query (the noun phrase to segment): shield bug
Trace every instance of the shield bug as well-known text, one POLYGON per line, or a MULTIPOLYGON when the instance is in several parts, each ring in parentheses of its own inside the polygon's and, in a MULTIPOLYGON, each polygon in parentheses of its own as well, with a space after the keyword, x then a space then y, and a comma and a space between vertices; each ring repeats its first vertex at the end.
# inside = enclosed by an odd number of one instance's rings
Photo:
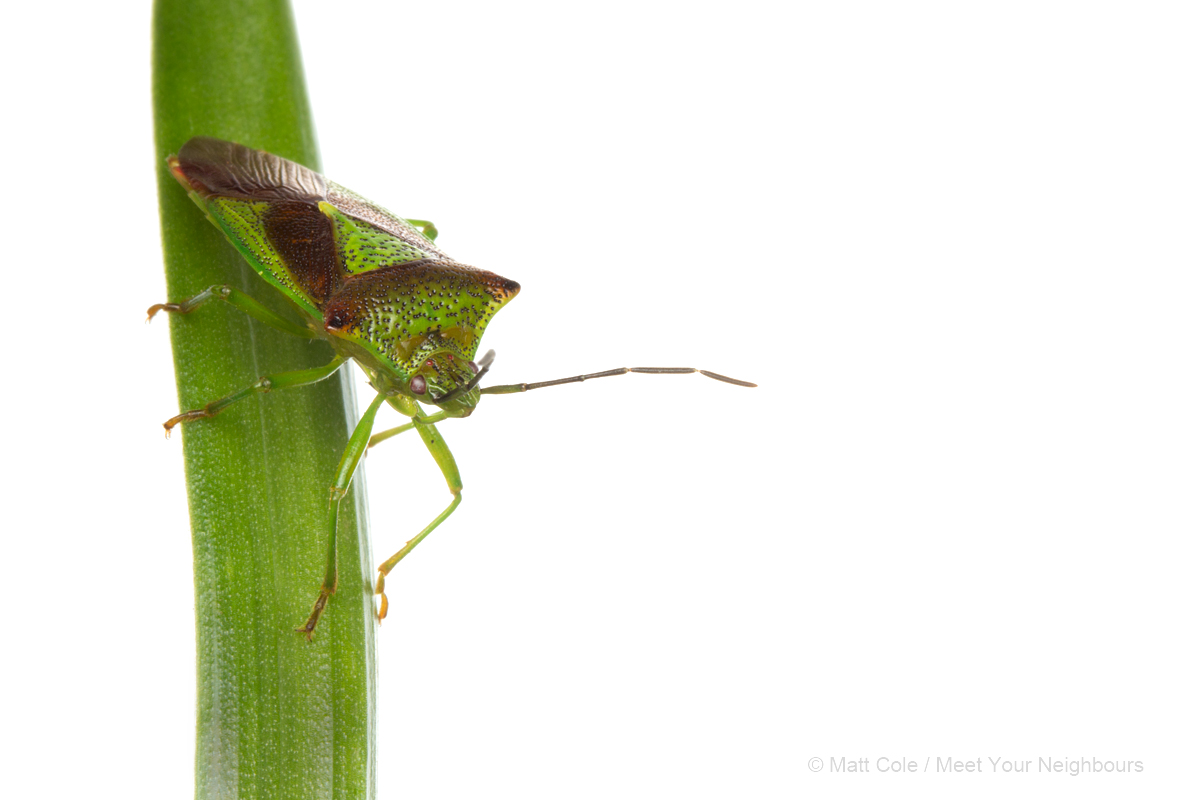
POLYGON ((253 394, 316 383, 329 377, 352 359, 364 370, 376 395, 349 438, 330 491, 330 524, 325 578, 306 623, 297 630, 311 637, 327 601, 337 588, 336 555, 337 510, 366 448, 409 429, 417 429, 450 488, 452 502, 377 570, 378 619, 387 616, 385 578, 395 565, 453 512, 461 500, 462 481, 452 453, 435 425, 442 420, 470 416, 482 395, 512 393, 627 373, 670 374, 698 373, 737 386, 754 387, 751 383, 692 368, 622 368, 542 382, 479 387, 495 356, 491 350, 475 361, 481 337, 491 317, 520 291, 517 282, 454 261, 435 244, 436 228, 427 221, 400 218, 301 165, 236 143, 196 136, 167 161, 171 173, 260 276, 283 293, 297 309, 300 322, 286 319, 229 285, 210 286, 187 300, 151 306, 149 318, 160 311, 185 314, 216 298, 266 324, 299 337, 323 339, 331 345, 335 357, 325 366, 267 376, 202 408, 186 411, 163 423, 168 433, 178 424, 212 417, 232 404, 253 394), (410 423, 370 436, 375 415, 384 401, 410 419, 410 423))

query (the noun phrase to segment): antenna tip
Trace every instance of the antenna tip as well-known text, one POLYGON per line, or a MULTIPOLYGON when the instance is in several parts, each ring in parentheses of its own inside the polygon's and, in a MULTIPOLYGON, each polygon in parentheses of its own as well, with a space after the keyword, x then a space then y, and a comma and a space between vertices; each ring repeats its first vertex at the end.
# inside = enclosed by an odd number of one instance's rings
POLYGON ((732 378, 705 370, 698 370, 701 374, 707 377, 734 385, 750 388, 757 388, 757 384, 750 382, 732 378))

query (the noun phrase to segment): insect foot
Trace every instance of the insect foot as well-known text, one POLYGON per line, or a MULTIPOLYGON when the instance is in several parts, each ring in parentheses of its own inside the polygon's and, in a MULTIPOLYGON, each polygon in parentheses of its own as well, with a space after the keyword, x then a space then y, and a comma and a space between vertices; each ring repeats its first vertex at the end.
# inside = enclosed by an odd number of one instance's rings
POLYGON ((297 633, 303 633, 308 641, 312 640, 313 634, 318 621, 324 610, 329 597, 334 591, 322 589, 315 603, 311 613, 305 624, 301 627, 296 629, 297 633))
POLYGON ((188 313, 183 311, 180 304, 163 303, 152 305, 147 311, 147 316, 145 321, 148 325, 159 311, 163 311, 181 313, 188 313))
POLYGON ((207 408, 187 411, 173 417, 163 423, 166 437, 169 439, 172 431, 174 427, 182 422, 212 417, 215 414, 207 408))
POLYGON ((377 618, 380 623, 387 617, 389 603, 384 590, 385 575, 380 567, 380 574, 378 577, 375 589, 375 593, 379 596, 379 606, 377 614, 377 618))

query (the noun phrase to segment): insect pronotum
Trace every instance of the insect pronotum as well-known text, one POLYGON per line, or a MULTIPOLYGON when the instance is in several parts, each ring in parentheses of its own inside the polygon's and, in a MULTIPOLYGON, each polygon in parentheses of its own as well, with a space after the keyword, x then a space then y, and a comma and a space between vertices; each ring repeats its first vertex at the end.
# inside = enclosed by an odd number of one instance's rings
POLYGON ((516 282, 454 261, 433 243, 438 232, 429 221, 400 218, 303 166, 271 154, 214 138, 194 137, 168 160, 169 171, 262 278, 280 290, 299 311, 302 322, 286 319, 229 285, 215 285, 179 303, 156 304, 148 309, 148 318, 160 311, 185 314, 214 299, 222 300, 261 322, 296 336, 321 339, 331 344, 335 357, 326 366, 265 376, 236 392, 165 421, 166 433, 180 423, 209 418, 252 394, 312 384, 333 376, 348 360, 359 363, 377 394, 354 429, 340 462, 330 494, 331 509, 325 576, 307 621, 297 630, 310 638, 330 597, 337 589, 337 511, 365 449, 407 430, 421 428, 423 441, 442 473, 452 494, 451 504, 377 569, 378 620, 387 616, 386 576, 414 547, 451 515, 461 501, 462 481, 453 456, 435 423, 470 415, 484 394, 505 394, 630 373, 659 374, 697 373, 730 384, 752 388, 755 384, 699 369, 647 367, 621 368, 548 381, 479 387, 495 356, 492 350, 475 362, 477 347, 489 320, 521 289, 516 282), (385 401, 412 422, 370 436, 376 413, 385 401))

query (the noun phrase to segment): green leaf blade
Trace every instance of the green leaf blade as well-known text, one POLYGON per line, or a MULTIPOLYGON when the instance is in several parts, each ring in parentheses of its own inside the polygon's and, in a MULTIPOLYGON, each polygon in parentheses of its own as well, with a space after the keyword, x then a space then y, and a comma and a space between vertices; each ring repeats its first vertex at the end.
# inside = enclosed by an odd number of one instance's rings
MULTIPOLYGON (((339 539, 340 584, 310 644, 295 630, 305 619, 323 578, 328 487, 355 420, 351 366, 334 378, 317 385, 262 395, 242 401, 213 419, 186 424, 182 435, 195 556, 198 674, 197 797, 361 798, 374 796, 375 661, 370 559, 361 473, 342 505, 339 539)), ((168 298, 177 301, 221 282, 236 286, 280 314, 298 320, 296 309, 252 271, 168 174, 164 160, 193 135, 211 135, 260 148, 320 169, 290 6, 278 0, 192 2, 157 0, 154 21, 155 168, 158 174, 168 298)), ((265 375, 324 364, 333 356, 325 343, 286 336, 218 303, 170 320, 181 409, 200 407, 265 375)))

